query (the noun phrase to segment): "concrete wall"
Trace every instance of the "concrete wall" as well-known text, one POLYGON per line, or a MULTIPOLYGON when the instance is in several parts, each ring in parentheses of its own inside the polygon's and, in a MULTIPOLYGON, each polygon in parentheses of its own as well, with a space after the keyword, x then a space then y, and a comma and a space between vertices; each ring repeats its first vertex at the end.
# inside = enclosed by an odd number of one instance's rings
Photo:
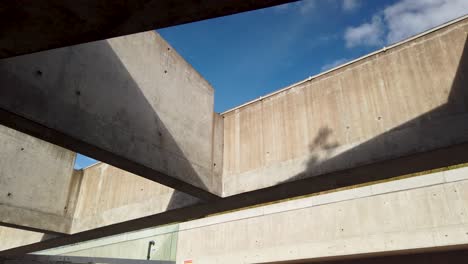
MULTIPOLYGON (((198 199, 173 189, 106 164, 100 163, 82 170, 73 170, 75 153, 6 127, 0 125, 0 222, 8 225, 61 233, 74 233, 146 216, 189 205, 198 202, 198 199)), ((28 239, 30 232, 24 233, 26 241, 37 242, 43 239, 36 240, 37 234, 28 239)), ((13 240, 11 246, 18 245, 13 240)), ((2 243, 3 249, 8 246, 2 243)), ((13 229, 6 229, 9 233, 13 229)))
POLYGON ((70 211, 68 206, 74 194, 71 190, 73 183, 72 174, 75 156, 73 152, 0 125, 0 222, 57 232, 66 233, 71 226, 70 211))
POLYGON ((224 151, 223 188, 224 195, 231 195, 317 175, 460 143, 468 141, 468 47, 467 42, 468 18, 459 22, 387 50, 373 55, 290 88, 223 114, 224 120, 224 151))
POLYGON ((192 260, 194 264, 227 263, 263 263, 333 257, 340 260, 343 256, 374 253, 390 253, 400 250, 424 250, 449 246, 468 245, 468 167, 458 169, 344 190, 237 211, 173 225, 152 228, 39 252, 40 254, 96 257, 145 259, 148 242, 154 240, 157 246, 151 259, 176 261, 181 264, 186 260, 192 260))
POLYGON ((17 129, 29 131, 29 126, 40 125, 48 127, 35 130, 34 135, 143 176, 207 199, 217 197, 209 193, 221 194, 221 182, 214 177, 213 166, 213 89, 176 51, 155 32, 148 32, 22 56, 0 61, 0 84, 4 89, 0 89, 0 109, 18 116, 13 118, 26 118, 23 126, 6 122, 17 129))
MULTIPOLYGON (((28 209, 3 205, 0 206, 2 220, 8 220, 10 224, 21 225, 72 234, 109 225, 147 216, 190 205, 199 202, 199 199, 165 186, 103 163, 99 163, 82 170, 73 170, 73 177, 62 175, 55 180, 69 180, 69 185, 65 193, 69 198, 65 200, 67 209, 65 214, 57 216, 34 211, 34 208, 28 209)), ((11 248, 34 243, 52 238, 54 236, 38 232, 33 232, 0 226, 0 251, 11 248)), ((44 188, 53 188, 54 184, 45 176, 42 183, 37 185, 34 190, 44 190, 44 197, 54 196, 53 190, 48 190, 44 188)), ((48 201, 50 208, 61 206, 62 202, 60 197, 56 197, 58 201, 48 201)), ((25 188, 18 195, 29 195, 29 190, 25 188)), ((21 142, 21 137, 13 130, 16 136, 12 138, 21 142)), ((35 202, 29 201, 24 206, 33 206, 35 202)), ((37 197, 36 204, 45 198, 37 197)), ((20 176, 15 182, 26 180, 20 176)), ((39 165, 33 161, 27 164, 39 165)), ((43 145, 48 143, 41 141, 43 145)), ((41 149, 36 144, 36 148, 41 149)))
POLYGON ((73 217, 73 224, 70 231, 73 233, 108 225, 162 212, 196 203, 198 199, 177 191, 173 189, 103 163, 99 163, 81 171, 82 175, 76 207, 73 217))
POLYGON ((183 264, 185 260, 193 260, 193 264, 228 263, 262 263, 350 255, 367 253, 388 252, 399 250, 418 250, 427 248, 468 244, 468 167, 455 170, 437 173, 341 191, 244 210, 179 224, 177 263, 183 264))

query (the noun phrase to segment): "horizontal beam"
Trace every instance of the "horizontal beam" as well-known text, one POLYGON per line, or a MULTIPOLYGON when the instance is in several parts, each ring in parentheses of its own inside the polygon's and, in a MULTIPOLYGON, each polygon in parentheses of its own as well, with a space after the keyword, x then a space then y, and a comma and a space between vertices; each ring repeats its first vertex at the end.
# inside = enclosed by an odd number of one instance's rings
POLYGON ((92 157, 98 160, 104 161, 109 164, 131 172, 140 176, 192 195, 204 200, 215 200, 220 198, 209 192, 178 179, 164 174, 130 160, 120 157, 114 155, 110 152, 99 148, 78 139, 75 139, 56 130, 50 128, 0 108, 0 123, 3 125, 38 138, 52 143, 82 154, 92 157))
POLYGON ((199 204, 129 221, 71 235, 66 237, 52 239, 33 244, 7 250, 0 252, 0 256, 24 254, 96 239, 123 233, 177 222, 181 222, 204 217, 213 214, 233 210, 237 210, 247 207, 320 192, 359 184, 363 184, 392 178, 397 176, 429 170, 468 162, 468 143, 435 150, 362 166, 346 170, 287 183, 267 188, 231 196, 214 202, 199 204))
POLYGON ((292 0, 203 0, 131 0, 83 0, 79 1, 67 0, 34 1, 20 0, 5 0, 0 3, 0 58, 4 58, 99 40, 140 32, 213 18, 272 6, 292 2, 292 0))

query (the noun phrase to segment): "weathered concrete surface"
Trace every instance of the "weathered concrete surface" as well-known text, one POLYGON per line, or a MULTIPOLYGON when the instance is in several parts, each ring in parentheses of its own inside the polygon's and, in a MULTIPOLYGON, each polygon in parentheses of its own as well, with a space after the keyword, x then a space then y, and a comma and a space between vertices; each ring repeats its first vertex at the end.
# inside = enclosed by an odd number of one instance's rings
MULTIPOLYGON (((467 40, 468 18, 456 23, 320 76, 316 78, 224 114, 224 152, 223 195, 227 196, 270 186, 282 183, 396 158, 458 144, 468 140, 468 48, 467 40)), ((329 178, 330 183, 340 179, 329 178)), ((412 163, 405 166, 412 167, 412 163)))
POLYGON ((0 61, 0 122, 19 130, 142 176, 207 200, 216 199, 221 192, 220 180, 215 178, 213 168, 213 88, 154 31, 138 34, 7 59, 0 61))
POLYGON ((33 243, 52 238, 54 236, 38 232, 26 231, 13 228, 5 227, 0 227, 0 251, 7 249, 16 247, 33 243))
POLYGON ((284 261, 384 252, 403 250, 417 250, 447 246, 468 245, 468 167, 455 170, 437 173, 341 191, 244 210, 183 223, 179 227, 177 262, 182 264, 184 260, 193 260, 193 263, 273 263, 284 261))
POLYGON ((81 171, 82 177, 80 184, 78 198, 76 202, 76 208, 73 215, 73 221, 70 233, 75 233, 108 225, 143 217, 194 204, 199 201, 196 198, 130 173, 104 163, 99 163, 81 171))
POLYGON ((258 9, 294 1, 290 0, 264 0, 248 1, 226 0, 201 0, 196 1, 182 0, 140 0, 124 1, 102 0, 82 0, 78 2, 71 0, 50 0, 46 2, 38 1, 6 0, 0 2, 0 58, 15 56, 23 54, 99 40, 186 23, 258 9))
POLYGON ((68 206, 74 194, 69 190, 73 184, 72 175, 75 156, 73 152, 6 127, 0 125, 0 222, 9 225, 22 226, 27 229, 36 229, 61 233, 67 233, 71 225, 68 206))

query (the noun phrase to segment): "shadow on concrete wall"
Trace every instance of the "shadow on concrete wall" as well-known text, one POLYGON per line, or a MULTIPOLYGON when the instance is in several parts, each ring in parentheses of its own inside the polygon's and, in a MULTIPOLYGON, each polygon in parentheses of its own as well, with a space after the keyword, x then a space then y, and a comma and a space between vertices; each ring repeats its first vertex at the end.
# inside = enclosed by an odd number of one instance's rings
MULTIPOLYGON (((132 156, 140 156, 146 153, 163 153, 158 157, 151 157, 151 162, 158 165, 162 172, 148 168, 105 150, 97 148, 78 140, 71 140, 66 136, 55 138, 39 137, 101 161, 171 187, 186 190, 193 188, 189 183, 194 183, 200 189, 209 189, 202 177, 212 177, 208 175, 198 175, 190 162, 149 100, 156 100, 147 98, 110 45, 105 40, 78 46, 64 48, 0 61, 0 83, 9 89, 0 89, 0 95, 9 105, 9 109, 17 109, 21 112, 30 112, 34 109, 41 109, 48 120, 54 120, 54 123, 66 128, 73 128, 72 137, 79 138, 83 135, 83 140, 89 142, 100 142, 107 149, 117 149, 132 156), (174 173, 188 183, 175 179, 172 175, 168 176, 167 172, 174 173), (146 142, 143 136, 152 135, 153 142, 146 142), (15 72, 11 70, 12 65, 21 69, 15 72), (69 115, 62 115, 57 109, 62 109, 69 115), (148 152, 139 152, 142 148, 148 152), (59 70, 58 74, 52 73, 59 70)), ((175 191, 167 208, 168 210, 194 203, 199 200, 181 191, 175 191)), ((44 236, 44 240, 52 237, 44 236)))
MULTIPOLYGON (((317 155, 312 155, 308 161, 307 168, 304 172, 283 182, 290 182, 332 172, 338 169, 342 170, 374 163, 388 159, 392 159, 411 154, 421 153, 436 149, 468 142, 468 42, 465 42, 464 48, 455 77, 453 81, 447 103, 428 112, 344 152, 333 157, 319 159, 317 155)), ((335 142, 328 142, 333 131, 328 128, 322 128, 316 137, 310 148, 311 152, 319 148, 331 151, 340 145, 335 142)), ((387 168, 392 170, 393 176, 404 175, 408 168, 393 168, 387 168)), ((367 181, 385 179, 385 172, 380 175, 374 175, 367 181)), ((407 166, 413 166, 410 162, 407 166)))
POLYGON ((335 148, 340 147, 338 143, 333 141, 333 144, 330 140, 333 132, 330 128, 326 127, 322 127, 311 144, 309 144, 309 153, 321 152, 325 152, 324 157, 320 157, 316 154, 311 156, 308 162, 308 167, 313 167, 320 164, 320 158, 329 158, 332 152, 335 148))
MULTIPOLYGON (((95 57, 100 59, 94 61, 94 66, 98 71, 93 74, 108 76, 102 79, 102 84, 96 85, 106 85, 113 88, 111 92, 116 96, 109 96, 109 89, 93 89, 91 96, 96 99, 95 104, 106 104, 111 100, 116 111, 112 118, 113 124, 122 129, 118 131, 110 127, 99 129, 102 133, 110 133, 112 142, 109 144, 116 145, 121 148, 127 148, 129 152, 143 146, 132 146, 126 143, 140 140, 132 134, 129 142, 127 138, 121 138, 119 133, 126 132, 131 134, 131 130, 146 130, 145 133, 152 134, 157 142, 151 142, 152 146, 145 146, 152 148, 160 148, 164 152, 170 153, 177 156, 177 171, 184 180, 206 189, 208 189, 204 182, 192 166, 191 162, 187 159, 178 144, 165 125, 154 108, 143 93, 120 59, 107 42, 103 41, 95 43, 69 48, 69 52, 74 52, 81 57, 87 59, 95 57)), ((168 205, 167 210, 174 209, 194 203, 198 199, 183 192, 175 190, 168 205)), ((83 112, 77 113, 76 118, 80 118, 82 123, 86 123, 86 120, 92 120, 94 115, 99 109, 88 114, 83 112)), ((172 157, 168 156, 164 156, 159 160, 155 160, 156 164, 167 170, 172 170, 167 163, 172 157)), ((119 167, 120 165, 118 160, 114 162, 111 158, 104 157, 103 162, 107 162, 114 166, 119 167)), ((154 181, 152 176, 140 175, 154 181)), ((177 184, 170 184, 171 187, 178 188, 177 184)), ((130 168, 128 171, 132 172, 139 170, 130 168)), ((175 175, 162 175, 162 177, 172 177, 175 175)), ((81 96, 87 96, 82 91, 81 96)), ((91 156, 94 153, 86 153, 91 156)), ((89 63, 89 61, 84 61, 84 63, 89 63)), ((148 145, 144 141, 143 145, 148 145)), ((168 183, 163 180, 163 184, 168 183)), ((67 74, 61 74, 63 77, 67 74)))

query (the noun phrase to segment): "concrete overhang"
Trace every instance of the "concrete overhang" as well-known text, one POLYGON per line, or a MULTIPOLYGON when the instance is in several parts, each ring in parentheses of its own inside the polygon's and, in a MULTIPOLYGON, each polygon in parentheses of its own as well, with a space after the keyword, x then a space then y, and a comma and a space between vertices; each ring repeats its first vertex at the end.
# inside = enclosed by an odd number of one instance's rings
POLYGON ((8 0, 0 3, 0 58, 4 58, 56 48, 68 46, 166 27, 234 14, 241 12, 264 8, 295 1, 293 0, 196 0, 122 0, 118 1, 106 0, 86 0, 82 1, 64 0, 38 1, 8 0))

